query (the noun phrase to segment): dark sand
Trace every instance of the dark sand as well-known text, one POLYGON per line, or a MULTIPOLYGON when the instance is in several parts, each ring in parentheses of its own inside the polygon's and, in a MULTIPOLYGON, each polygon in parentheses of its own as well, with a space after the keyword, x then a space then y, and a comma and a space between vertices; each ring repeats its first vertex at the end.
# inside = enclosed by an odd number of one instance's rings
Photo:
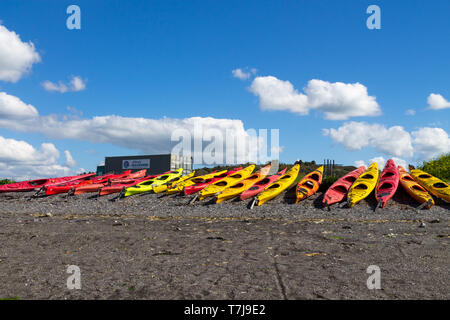
POLYGON ((103 197, 97 200, 91 194, 68 197, 60 195, 33 199, 30 193, 15 194, 11 193, 0 194, 0 298, 17 297, 21 299, 450 299, 449 262, 449 205, 440 203, 430 210, 415 211, 416 205, 400 190, 386 208, 373 213, 375 202, 372 197, 351 209, 335 207, 329 212, 320 208, 321 194, 294 205, 289 193, 282 194, 276 199, 251 211, 247 207, 249 202, 230 201, 217 205, 205 201, 187 205, 189 198, 176 196, 167 197, 151 194, 113 201, 114 195, 103 197), (81 270, 82 290, 69 290, 66 286, 68 265, 78 265, 81 270), (369 275, 366 270, 369 265, 378 265, 381 270, 381 290, 369 290, 365 284, 369 275))

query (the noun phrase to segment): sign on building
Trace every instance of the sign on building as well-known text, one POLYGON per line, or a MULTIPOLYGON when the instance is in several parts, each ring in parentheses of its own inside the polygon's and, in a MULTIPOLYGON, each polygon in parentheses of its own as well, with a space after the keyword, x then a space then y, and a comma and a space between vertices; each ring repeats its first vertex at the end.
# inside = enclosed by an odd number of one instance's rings
POLYGON ((134 159, 132 160, 123 160, 122 163, 122 169, 132 170, 135 169, 149 169, 150 167, 150 159, 134 159))

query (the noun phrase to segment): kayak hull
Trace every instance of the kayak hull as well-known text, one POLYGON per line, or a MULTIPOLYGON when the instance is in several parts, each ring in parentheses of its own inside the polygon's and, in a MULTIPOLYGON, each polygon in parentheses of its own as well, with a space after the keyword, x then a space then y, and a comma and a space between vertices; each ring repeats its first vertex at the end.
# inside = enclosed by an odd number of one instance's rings
POLYGON ((260 193, 268 186, 276 181, 282 176, 286 173, 286 168, 284 169, 278 173, 268 177, 266 177, 262 179, 243 192, 240 196, 240 199, 243 201, 252 198, 256 196, 260 193))
POLYGON ((266 177, 270 170, 271 165, 269 164, 258 172, 251 175, 245 179, 234 184, 229 187, 219 194, 216 198, 216 203, 220 203, 227 200, 231 199, 237 196, 248 189, 256 183, 260 181, 266 177))
POLYGON ((291 186, 294 182, 299 174, 300 166, 299 164, 295 164, 287 173, 282 176, 276 181, 265 188, 256 198, 256 202, 257 206, 259 206, 276 197, 291 186))
POLYGON ((373 162, 366 171, 364 171, 352 185, 348 193, 347 198, 348 204, 350 208, 362 200, 369 196, 376 187, 379 177, 379 173, 378 164, 375 162, 373 162))
POLYGON ((431 195, 418 183, 414 179, 402 166, 398 166, 399 176, 399 180, 400 184, 407 193, 420 204, 426 203, 425 207, 429 209, 434 205, 434 201, 431 195))
POLYGON ((253 171, 256 165, 251 165, 230 175, 221 180, 216 182, 201 190, 199 199, 202 200, 208 197, 214 196, 223 191, 230 186, 243 180, 249 176, 253 171))
POLYGON ((431 175, 423 171, 418 169, 412 168, 410 171, 411 176, 423 187, 431 194, 440 199, 450 204, 450 186, 446 183, 438 178, 431 175))
POLYGON ((366 170, 366 166, 362 166, 358 168, 345 175, 338 180, 328 188, 324 195, 323 202, 323 206, 328 206, 343 201, 346 197, 349 190, 352 185, 361 174, 366 170))
POLYGON ((386 164, 380 176, 379 182, 378 182, 376 190, 376 198, 378 202, 381 202, 381 207, 384 208, 389 200, 393 197, 398 187, 399 183, 399 173, 397 167, 392 159, 389 159, 386 164))
POLYGON ((324 167, 320 166, 319 168, 308 174, 303 178, 299 182, 296 188, 296 203, 311 196, 317 192, 322 181, 323 175, 323 171, 324 167))

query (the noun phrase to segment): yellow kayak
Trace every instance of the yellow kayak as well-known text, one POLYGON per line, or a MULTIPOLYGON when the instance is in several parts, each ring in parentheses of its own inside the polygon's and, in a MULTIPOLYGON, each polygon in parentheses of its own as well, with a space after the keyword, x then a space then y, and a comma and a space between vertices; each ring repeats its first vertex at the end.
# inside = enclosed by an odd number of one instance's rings
POLYGON ((378 182, 379 174, 378 164, 375 162, 368 167, 368 169, 357 178, 350 188, 347 197, 347 202, 349 207, 352 207, 360 201, 366 198, 375 188, 378 182))
POLYGON ((446 183, 438 178, 431 175, 421 170, 417 169, 410 165, 410 173, 413 178, 429 192, 433 195, 443 200, 448 203, 450 203, 450 186, 446 183))
POLYGON ((199 199, 202 200, 208 197, 213 196, 224 190, 231 185, 239 182, 250 176, 254 169, 256 165, 251 165, 249 166, 213 183, 200 191, 199 199))
POLYGON ((423 204, 429 209, 434 205, 434 201, 432 197, 421 185, 417 183, 414 179, 402 166, 398 166, 398 170, 400 175, 399 181, 402 186, 407 193, 418 202, 421 204, 423 204))
POLYGON ((156 177, 156 178, 144 181, 134 186, 126 188, 125 191, 124 196, 130 196, 132 195, 144 193, 152 191, 155 186, 158 186, 168 182, 180 176, 181 176, 183 169, 179 168, 167 174, 165 174, 161 176, 156 177))
POLYGON ((164 192, 170 188, 171 188, 180 183, 193 177, 195 173, 195 171, 193 171, 193 172, 187 175, 176 178, 167 183, 157 186, 154 187, 153 190, 154 193, 160 193, 164 192))
POLYGON ((261 205, 274 198, 285 190, 289 188, 296 179, 298 175, 300 170, 300 164, 295 164, 291 169, 277 180, 265 188, 256 198, 256 205, 260 206, 261 205))
POLYGON ((228 171, 227 170, 223 170, 219 172, 214 172, 200 176, 193 177, 189 179, 176 184, 172 187, 168 188, 166 191, 166 195, 169 195, 177 193, 183 191, 185 187, 191 186, 201 182, 205 180, 213 178, 215 175, 219 175, 224 173, 228 171))
POLYGON ((216 203, 219 203, 237 196, 258 182, 266 177, 270 170, 271 166, 270 164, 262 168, 257 172, 251 175, 245 179, 234 184, 230 186, 223 191, 218 195, 216 199, 216 203))

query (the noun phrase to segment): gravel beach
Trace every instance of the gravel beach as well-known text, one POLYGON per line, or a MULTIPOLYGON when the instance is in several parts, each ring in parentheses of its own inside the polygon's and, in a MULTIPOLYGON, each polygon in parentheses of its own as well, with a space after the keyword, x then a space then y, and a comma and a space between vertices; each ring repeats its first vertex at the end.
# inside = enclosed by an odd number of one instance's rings
POLYGON ((298 204, 293 204, 292 189, 260 207, 248 208, 250 203, 233 200, 214 205, 208 200, 188 204, 191 197, 145 194, 115 201, 116 194, 98 198, 92 194, 73 196, 62 195, 33 198, 33 193, 0 193, 0 298, 37 299, 449 299, 449 205, 439 202, 430 210, 414 210, 417 205, 400 189, 386 208, 373 211, 376 205, 373 195, 351 209, 334 206, 330 211, 321 209, 321 193, 298 204), (66 284, 69 264, 80 267, 82 286, 81 290, 69 290, 66 284), (366 284, 368 276, 367 267, 375 264, 381 269, 381 289, 369 290, 366 284))

